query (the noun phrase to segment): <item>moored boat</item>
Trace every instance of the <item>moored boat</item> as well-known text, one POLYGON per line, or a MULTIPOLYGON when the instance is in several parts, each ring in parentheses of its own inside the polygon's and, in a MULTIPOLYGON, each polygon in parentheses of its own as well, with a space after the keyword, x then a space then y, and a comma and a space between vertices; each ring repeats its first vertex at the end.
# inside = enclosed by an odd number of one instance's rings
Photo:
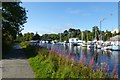
POLYGON ((120 51, 120 45, 113 45, 112 48, 113 51, 120 51))

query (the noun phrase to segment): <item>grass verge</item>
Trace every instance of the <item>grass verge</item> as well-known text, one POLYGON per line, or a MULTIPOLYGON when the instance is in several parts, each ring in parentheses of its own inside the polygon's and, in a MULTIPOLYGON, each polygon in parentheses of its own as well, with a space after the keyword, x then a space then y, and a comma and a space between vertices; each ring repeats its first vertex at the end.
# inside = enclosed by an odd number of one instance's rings
MULTIPOLYGON (((25 53, 32 68, 35 74, 35 76, 37 79, 42 78, 81 78, 79 79, 84 78, 107 78, 106 74, 105 72, 100 70, 99 68, 95 70, 93 70, 93 66, 91 65, 92 66, 87 66, 82 63, 74 62, 69 58, 66 58, 68 59, 62 57, 62 54, 61 56, 57 55, 54 51, 49 51, 48 49, 41 47, 40 47, 29 45, 27 43, 23 43, 21 44, 25 49, 24 48, 24 53, 25 53)), ((113 78, 116 76, 114 75, 111 77, 113 78)))

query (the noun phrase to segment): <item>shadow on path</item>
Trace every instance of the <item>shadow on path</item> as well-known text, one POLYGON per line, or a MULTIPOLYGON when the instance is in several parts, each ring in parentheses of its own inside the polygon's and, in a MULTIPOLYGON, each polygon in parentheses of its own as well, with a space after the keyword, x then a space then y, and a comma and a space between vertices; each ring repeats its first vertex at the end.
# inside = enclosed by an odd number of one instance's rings
POLYGON ((2 59, 10 59, 8 60, 13 59, 26 59, 26 57, 23 53, 23 49, 21 47, 19 43, 15 43, 15 44, 11 50, 4 56, 3 55, 2 59))

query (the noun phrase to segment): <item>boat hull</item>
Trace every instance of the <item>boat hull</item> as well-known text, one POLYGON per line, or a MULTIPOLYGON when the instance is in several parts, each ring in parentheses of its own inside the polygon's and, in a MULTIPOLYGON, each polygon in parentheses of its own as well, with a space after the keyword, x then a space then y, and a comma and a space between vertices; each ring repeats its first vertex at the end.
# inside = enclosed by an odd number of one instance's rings
POLYGON ((112 50, 115 51, 120 51, 120 46, 112 46, 112 50))

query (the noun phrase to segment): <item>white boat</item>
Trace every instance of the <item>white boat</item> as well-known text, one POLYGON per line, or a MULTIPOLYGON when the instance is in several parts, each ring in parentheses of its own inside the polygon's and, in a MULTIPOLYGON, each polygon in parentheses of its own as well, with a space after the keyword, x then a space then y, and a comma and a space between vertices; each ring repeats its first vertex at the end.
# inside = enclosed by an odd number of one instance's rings
POLYGON ((111 50, 112 48, 112 46, 105 46, 100 49, 102 50, 111 50))
POLYGON ((82 44, 82 40, 79 40, 79 38, 69 38, 69 43, 73 45, 74 46, 80 46, 82 44))
POLYGON ((101 49, 103 47, 101 45, 97 45, 97 49, 101 49))
POLYGON ((97 41, 96 45, 97 43, 97 49, 99 49, 103 48, 103 40, 98 40, 100 41, 97 41))
POLYGON ((112 48, 113 51, 120 51, 120 45, 113 45, 112 48))
POLYGON ((76 42, 72 43, 73 46, 78 46, 80 45, 76 42))
POLYGON ((92 43, 93 44, 89 44, 88 43, 87 48, 96 48, 96 44, 92 43))
POLYGON ((112 47, 113 52, 114 50, 116 51, 120 51, 120 35, 116 35, 116 36, 110 38, 111 43, 112 47))

